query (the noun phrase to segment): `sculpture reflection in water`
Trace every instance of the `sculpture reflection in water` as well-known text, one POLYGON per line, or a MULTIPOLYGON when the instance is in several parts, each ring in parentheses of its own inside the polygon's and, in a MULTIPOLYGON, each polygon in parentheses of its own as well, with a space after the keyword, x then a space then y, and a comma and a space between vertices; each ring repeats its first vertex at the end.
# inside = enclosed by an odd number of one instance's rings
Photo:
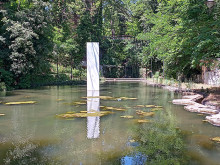
MULTIPOLYGON (((99 138, 100 130, 100 117, 98 116, 89 116, 91 117, 87 117, 87 137, 88 139, 99 138)), ((87 91, 87 97, 93 97, 91 98, 87 98, 87 113, 94 113, 100 111, 100 98, 98 98, 99 94, 99 91, 87 91)))

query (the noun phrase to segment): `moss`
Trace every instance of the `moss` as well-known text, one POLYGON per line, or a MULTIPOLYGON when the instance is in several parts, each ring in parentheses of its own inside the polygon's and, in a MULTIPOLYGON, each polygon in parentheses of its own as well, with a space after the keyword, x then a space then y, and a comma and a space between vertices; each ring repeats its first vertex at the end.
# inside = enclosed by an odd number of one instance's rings
POLYGON ((134 118, 134 116, 119 116, 122 118, 130 119, 134 118))
POLYGON ((34 101, 24 101, 22 102, 9 102, 4 104, 9 105, 15 105, 28 104, 34 104, 38 102, 34 101))
POLYGON ((220 143, 220 137, 215 137, 210 139, 212 140, 212 141, 220 143))

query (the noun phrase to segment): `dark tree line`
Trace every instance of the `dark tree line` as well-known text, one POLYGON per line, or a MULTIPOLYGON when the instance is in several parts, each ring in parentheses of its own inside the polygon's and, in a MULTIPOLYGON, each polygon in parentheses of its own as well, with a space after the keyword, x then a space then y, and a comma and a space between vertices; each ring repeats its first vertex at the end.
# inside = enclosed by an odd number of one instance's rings
MULTIPOLYGON (((166 76, 176 78, 180 75, 185 75, 189 76, 199 73, 201 69, 201 65, 216 58, 220 57, 220 39, 220 23, 219 19, 220 13, 219 7, 220 1, 216 0, 215 6, 211 9, 206 6, 204 0, 116 0, 2 0, 0 4, 0 80, 5 83, 7 88, 29 88, 33 82, 42 81, 46 79, 51 79, 50 74, 54 72, 51 68, 53 64, 71 67, 71 73, 74 68, 79 69, 82 61, 85 57, 86 53, 86 42, 92 41, 100 43, 101 61, 101 65, 109 65, 123 67, 146 67, 151 70, 151 63, 158 66, 152 71, 157 71, 161 69, 165 70, 166 76), (135 39, 127 40, 114 39, 115 36, 129 35, 135 39)), ((114 76, 119 76, 116 69, 114 76)))

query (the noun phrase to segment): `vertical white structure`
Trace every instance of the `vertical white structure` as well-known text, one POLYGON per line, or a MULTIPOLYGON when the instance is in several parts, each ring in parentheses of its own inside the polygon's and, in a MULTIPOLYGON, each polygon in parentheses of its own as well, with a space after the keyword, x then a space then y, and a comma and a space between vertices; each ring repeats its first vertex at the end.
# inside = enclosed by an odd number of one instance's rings
MULTIPOLYGON (((87 98, 87 113, 94 113, 95 111, 99 111, 100 109, 99 86, 99 43, 97 42, 87 42, 87 98)), ((87 117, 87 138, 89 139, 98 138, 100 133, 100 117, 87 117)))
POLYGON ((87 42, 87 91, 94 90, 99 90, 99 43, 97 42, 87 42))
MULTIPOLYGON (((100 117, 98 116, 87 117, 87 138, 90 139, 99 138, 100 132, 100 117)), ((100 111, 100 104, 99 91, 95 90, 91 91, 87 91, 87 113, 95 113, 96 111, 100 111)))

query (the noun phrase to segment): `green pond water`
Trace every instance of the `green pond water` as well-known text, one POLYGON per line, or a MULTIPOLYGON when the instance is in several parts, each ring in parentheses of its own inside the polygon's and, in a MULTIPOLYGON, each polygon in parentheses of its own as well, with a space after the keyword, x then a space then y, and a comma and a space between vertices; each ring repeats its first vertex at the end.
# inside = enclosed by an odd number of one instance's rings
POLYGON ((6 93, 0 93, 0 102, 27 101, 38 101, 33 105, 10 105, 0 104, 0 114, 5 114, 5 116, 0 116, 0 164, 42 164, 85 165, 118 164, 128 165, 155 164, 182 164, 215 165, 220 164, 220 144, 211 141, 210 138, 216 137, 220 136, 220 128, 204 122, 205 116, 201 116, 184 110, 183 106, 174 105, 170 102, 176 98, 180 98, 181 96, 169 91, 149 86, 143 83, 114 82, 101 84, 100 91, 100 96, 137 98, 137 100, 104 100, 100 99, 100 106, 106 106, 127 109, 124 111, 119 111, 109 110, 115 113, 100 117, 94 117, 65 119, 57 117, 56 115, 72 111, 77 112, 88 110, 86 105, 72 105, 71 102, 87 100, 80 97, 87 97, 86 86, 77 86, 45 87, 40 89, 24 90, 18 90, 6 93), (153 116, 143 116, 136 114, 136 110, 149 112, 153 109, 149 108, 136 107, 139 105, 152 105, 163 106, 163 110, 155 111, 153 116), (137 123, 137 119, 146 119, 152 121, 149 123, 137 123), (128 115, 135 118, 129 119, 119 117, 128 115))

